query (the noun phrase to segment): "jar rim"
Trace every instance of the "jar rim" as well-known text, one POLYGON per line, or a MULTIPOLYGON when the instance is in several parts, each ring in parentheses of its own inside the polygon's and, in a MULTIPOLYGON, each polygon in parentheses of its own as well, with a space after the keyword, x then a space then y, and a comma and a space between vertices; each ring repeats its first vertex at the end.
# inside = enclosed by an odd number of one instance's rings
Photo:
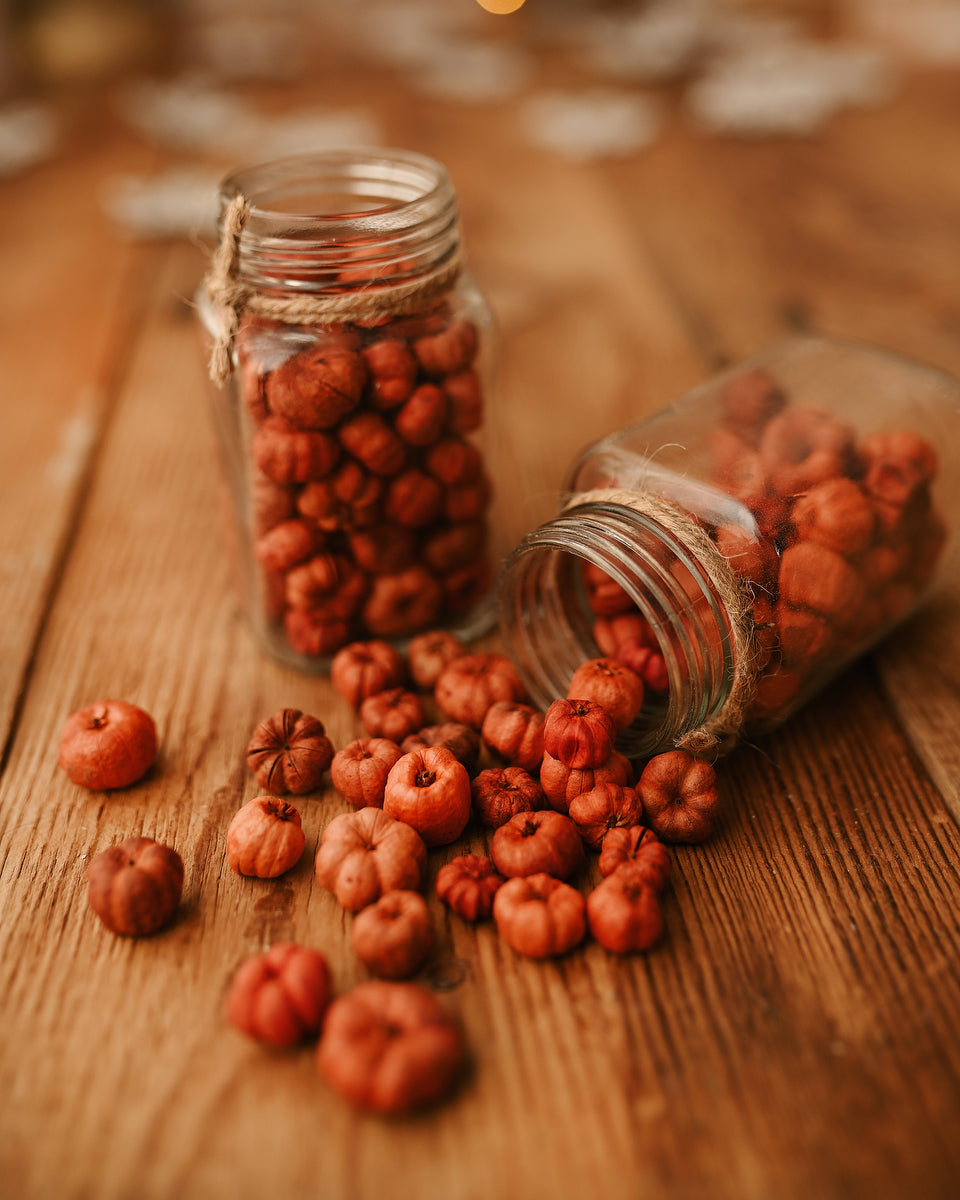
POLYGON ((239 170, 223 180, 220 191, 221 221, 239 195, 249 203, 238 245, 238 273, 250 287, 275 294, 364 292, 370 289, 395 290, 440 273, 455 274, 459 257, 459 221, 457 195, 445 166, 425 155, 401 149, 357 148, 291 156, 239 170))
POLYGON ((650 757, 720 712, 730 692, 734 670, 734 656, 725 606, 704 575, 690 570, 685 574, 699 589, 704 609, 692 604, 668 567, 690 563, 683 545, 658 522, 619 504, 588 501, 530 531, 504 560, 499 581, 500 630, 509 653, 535 702, 543 706, 564 692, 575 669, 583 661, 601 654, 589 624, 594 618, 580 590, 558 576, 559 563, 588 563, 599 567, 626 590, 654 631, 671 681, 666 700, 654 710, 646 706, 632 726, 621 734, 620 746, 630 758, 650 757))
POLYGON ((448 171, 440 162, 417 152, 394 148, 361 147, 287 156, 240 169, 226 176, 220 184, 220 201, 225 207, 235 196, 243 194, 250 203, 250 221, 254 227, 280 222, 291 231, 312 226, 329 227, 348 219, 353 233, 383 233, 386 226, 407 227, 421 218, 421 211, 443 207, 456 197, 448 171), (383 200, 381 205, 358 211, 304 207, 312 196, 321 196, 326 188, 340 197, 351 195, 383 200), (302 212, 290 203, 298 200, 302 212))

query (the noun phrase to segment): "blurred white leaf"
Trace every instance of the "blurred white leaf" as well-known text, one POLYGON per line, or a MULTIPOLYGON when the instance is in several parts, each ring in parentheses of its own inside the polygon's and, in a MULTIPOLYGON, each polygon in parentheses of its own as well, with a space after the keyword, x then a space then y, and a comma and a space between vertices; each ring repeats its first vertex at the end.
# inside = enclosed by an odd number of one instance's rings
POLYGON ((895 76, 885 55, 866 47, 786 41, 720 56, 686 92, 686 103, 699 124, 710 131, 752 136, 775 134, 806 135, 816 130, 833 114, 847 105, 878 103, 890 97, 895 76))
POLYGON ((299 109, 268 117, 229 92, 212 87, 205 79, 189 77, 170 83, 141 82, 124 93, 125 115, 138 130, 172 148, 253 161, 265 161, 294 154, 378 143, 381 139, 380 127, 370 114, 350 109, 299 109))
POLYGON ((188 52, 221 79, 286 79, 297 76, 304 67, 304 46, 300 26, 292 20, 275 17, 257 17, 234 14, 214 20, 189 24, 185 32, 188 52))
POLYGON ((441 98, 476 103, 493 102, 510 97, 528 85, 533 76, 533 66, 527 55, 515 48, 488 43, 447 42, 429 63, 421 63, 410 74, 410 81, 421 90, 441 98))
POLYGON ((379 144, 383 138, 380 126, 371 115, 354 110, 301 109, 271 118, 263 118, 251 123, 245 134, 243 144, 237 144, 238 151, 242 149, 250 160, 265 160, 297 154, 379 144))
POLYGON ((594 16, 583 27, 585 56, 588 64, 605 75, 642 81, 658 81, 675 77, 691 65, 704 45, 709 32, 712 10, 707 0, 658 0, 637 13, 628 15, 594 16))
POLYGON ((178 168, 153 177, 118 176, 108 180, 103 193, 103 206, 108 215, 130 233, 141 238, 192 237, 214 233, 217 218, 220 174, 186 168, 178 168))
POLYGON ((164 144, 178 148, 205 151, 234 145, 259 118, 251 106, 229 93, 212 86, 204 79, 191 76, 169 82, 139 81, 126 88, 120 99, 123 116, 138 130, 164 144))
POLYGON ((521 110, 522 125, 531 141, 572 161, 582 162, 609 157, 624 157, 643 149, 655 140, 661 129, 659 106, 649 99, 629 93, 602 89, 581 92, 546 92, 533 97, 524 104, 521 110))
POLYGON ((57 121, 51 109, 41 104, 17 103, 0 107, 0 176, 11 176, 51 156, 57 147, 59 134, 57 121))

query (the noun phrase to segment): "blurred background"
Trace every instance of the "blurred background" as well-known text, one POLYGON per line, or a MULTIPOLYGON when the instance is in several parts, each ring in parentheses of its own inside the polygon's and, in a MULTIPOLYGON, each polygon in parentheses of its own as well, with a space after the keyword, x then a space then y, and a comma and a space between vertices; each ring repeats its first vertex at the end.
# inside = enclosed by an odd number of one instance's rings
POLYGON ((146 0, 0 0, 0 180, 59 156, 82 153, 109 128, 123 132, 126 156, 112 156, 97 184, 103 212, 133 237, 196 236, 212 228, 216 179, 232 166, 331 146, 393 142, 399 113, 405 143, 442 157, 444 146, 432 144, 438 104, 448 127, 459 128, 477 154, 483 154, 483 113, 509 105, 517 145, 574 161, 640 156, 670 129, 692 137, 809 137, 846 107, 883 106, 913 70, 954 68, 960 60, 960 2, 949 0, 631 0, 146 0))

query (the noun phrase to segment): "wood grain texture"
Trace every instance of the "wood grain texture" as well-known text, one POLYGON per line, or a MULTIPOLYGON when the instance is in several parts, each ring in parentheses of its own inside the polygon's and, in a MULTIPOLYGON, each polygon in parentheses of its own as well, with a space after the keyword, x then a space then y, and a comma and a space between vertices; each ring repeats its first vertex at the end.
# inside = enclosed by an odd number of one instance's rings
POLYGON ((142 304, 141 280, 150 275, 149 254, 143 247, 119 241, 100 210, 99 188, 111 172, 134 168, 137 161, 151 158, 116 132, 90 146, 84 131, 91 107, 83 102, 62 113, 71 150, 54 163, 5 184, 0 192, 0 226, 3 232, 4 287, 0 299, 0 327, 4 332, 2 436, 0 440, 0 474, 5 518, 0 525, 0 574, 4 597, 4 619, 0 630, 0 756, 4 752, 34 650, 79 511, 142 304))
MULTIPOLYGON (((324 825, 347 805, 329 789, 300 800, 308 849, 297 869, 275 882, 239 879, 224 862, 227 823, 256 789, 241 760, 249 732, 261 717, 287 704, 321 715, 336 746, 357 735, 356 719, 322 677, 301 676, 262 657, 240 616, 222 546, 215 456, 190 297, 204 264, 189 245, 121 248, 97 277, 92 262, 39 254, 37 293, 14 367, 27 380, 49 294, 78 272, 100 298, 59 363, 45 365, 34 416, 2 447, 22 499, 0 511, 0 545, 40 546, 48 565, 3 587, 18 624, 5 635, 6 729, 18 714, 0 782, 0 1190, 21 1200, 408 1198, 635 1196, 744 1200, 954 1198, 960 1176, 960 896, 957 788, 956 608, 951 600, 848 672, 785 728, 723 763, 724 825, 709 845, 676 848, 663 943, 649 955, 620 960, 591 943, 556 963, 520 960, 487 924, 470 928, 431 899, 437 869, 455 853, 489 845, 482 831, 430 855, 427 884, 439 947, 425 977, 465 1024, 472 1065, 452 1102, 417 1118, 388 1122, 353 1113, 317 1079, 310 1051, 269 1054, 226 1027, 220 1007, 231 972, 245 956, 284 938, 316 946, 329 957, 338 991, 365 976, 349 948, 350 917, 315 883, 311 860, 324 825), (86 909, 84 869, 97 850, 139 832, 176 845, 186 864, 185 902, 172 929, 138 943, 109 935, 86 909), (56 767, 56 740, 67 713, 97 695, 117 695, 148 707, 161 729, 161 761, 138 787, 100 797, 73 787, 56 767), (78 389, 91 377, 105 382, 91 448, 53 508, 35 483, 78 389)), ((399 107, 390 86, 342 66, 344 102, 366 90, 396 140, 445 159, 462 193, 471 261, 498 314, 502 337, 500 426, 530 496, 517 506, 524 524, 549 514, 567 462, 589 439, 658 408, 714 369, 800 324, 877 340, 960 370, 955 294, 950 284, 960 174, 949 153, 960 84, 937 76, 917 83, 888 111, 842 117, 823 137, 803 143, 704 141, 679 127, 637 162, 575 168, 524 147, 509 106, 450 111, 415 96, 399 107), (909 188, 890 169, 909 166, 909 188)), ((91 186, 103 168, 85 154, 23 184, 19 213, 54 204, 53 185, 91 186)))

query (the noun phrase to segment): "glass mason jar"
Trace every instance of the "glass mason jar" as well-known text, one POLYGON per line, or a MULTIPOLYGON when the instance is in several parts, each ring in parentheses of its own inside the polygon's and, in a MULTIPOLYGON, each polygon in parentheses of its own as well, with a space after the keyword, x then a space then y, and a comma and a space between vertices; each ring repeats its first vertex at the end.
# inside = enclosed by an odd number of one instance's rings
POLYGON ((947 575, 956 553, 960 490, 960 383, 936 370, 869 346, 803 337, 785 342, 716 377, 652 418, 603 438, 582 452, 567 475, 562 513, 525 536, 504 564, 500 585, 500 621, 504 642, 537 705, 565 695, 574 669, 586 659, 609 654, 637 670, 645 680, 645 706, 621 745, 634 758, 677 747, 716 754, 743 737, 768 731, 796 710, 844 666, 912 612, 947 575))
POLYGON ((221 189, 220 243, 198 296, 199 315, 212 346, 210 375, 219 386, 214 413, 232 502, 242 595, 253 626, 269 651, 299 667, 325 667, 335 650, 355 638, 399 639, 438 625, 472 637, 493 623, 489 432, 488 396, 492 355, 490 310, 462 263, 457 195, 445 168, 428 158, 399 150, 370 150, 295 157, 243 170, 225 179, 221 189))

